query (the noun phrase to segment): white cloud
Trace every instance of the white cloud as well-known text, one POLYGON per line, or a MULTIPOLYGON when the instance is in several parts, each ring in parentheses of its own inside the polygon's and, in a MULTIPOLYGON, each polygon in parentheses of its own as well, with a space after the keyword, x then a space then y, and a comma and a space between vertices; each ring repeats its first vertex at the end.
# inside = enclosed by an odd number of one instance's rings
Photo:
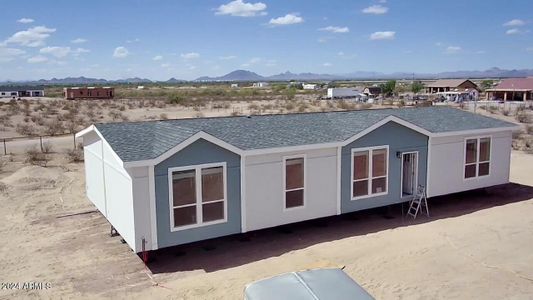
POLYGON ((349 28, 347 27, 329 26, 321 28, 318 29, 321 31, 326 31, 334 33, 347 33, 349 32, 349 28))
POLYGON ((163 59, 163 56, 159 55, 157 55, 152 58, 154 61, 159 61, 163 59))
POLYGON ((4 43, 12 43, 19 44, 24 46, 33 47, 38 47, 44 45, 45 41, 50 35, 52 33, 56 31, 56 29, 50 28, 43 26, 37 26, 27 29, 29 30, 21 31, 17 32, 7 39, 4 43))
POLYGON ((395 32, 393 31, 378 31, 380 32, 375 32, 370 35, 370 39, 373 40, 393 40, 395 37, 395 32))
POLYGON ((52 46, 47 46, 49 47, 42 48, 38 51, 42 54, 49 54, 58 58, 62 58, 67 56, 71 52, 71 48, 69 47, 60 47, 56 46, 50 47, 52 46))
POLYGON ((128 56, 129 54, 129 53, 128 49, 122 46, 118 46, 120 47, 115 48, 113 55, 113 57, 118 58, 124 58, 128 56))
POLYGON ((507 30, 505 33, 508 35, 514 35, 522 33, 522 31, 520 31, 520 30, 516 28, 514 28, 507 30))
POLYGON ((520 19, 515 19, 511 20, 503 24, 503 26, 523 26, 527 23, 526 22, 520 19))
POLYGON ((474 53, 476 54, 486 54, 486 51, 484 50, 479 50, 474 53))
POLYGON ((234 55, 229 55, 227 56, 222 56, 218 58, 221 60, 230 60, 235 59, 238 57, 234 55))
POLYGON ((462 49, 460 46, 449 46, 445 49, 445 53, 448 54, 455 54, 463 50, 462 49))
POLYGON ((199 54, 195 52, 192 52, 188 53, 183 53, 179 56, 182 56, 180 57, 187 60, 191 59, 195 59, 200 57, 200 54, 199 54))
POLYGON ((217 9, 215 13, 217 15, 227 15, 243 17, 252 17, 260 15, 266 15, 266 11, 267 5, 261 2, 253 3, 247 3, 240 0, 236 0, 226 4, 220 5, 217 9))
POLYGON ((77 38, 73 40, 72 39, 71 43, 78 44, 87 42, 87 40, 83 38, 77 38))
POLYGON ((323 63, 322 66, 326 67, 330 67, 333 65, 331 63, 327 62, 325 63, 323 63))
POLYGON ((138 38, 136 38, 132 40, 127 40, 126 43, 136 43, 142 41, 138 38))
POLYGON ((249 61, 249 64, 254 64, 258 63, 262 61, 262 59, 258 57, 253 57, 255 58, 251 58, 249 61))
POLYGON ((289 25, 296 24, 304 22, 303 18, 295 14, 286 14, 285 16, 276 18, 272 18, 269 22, 270 25, 276 26, 289 25))
POLYGON ((339 56, 344 56, 344 52, 342 51, 340 51, 336 54, 339 56))
POLYGON ((91 51, 89 49, 81 48, 77 48, 73 50, 72 53, 74 56, 78 56, 79 54, 88 53, 91 51))
POLYGON ((265 66, 270 67, 277 66, 277 60, 273 59, 270 59, 266 61, 265 66))
POLYGON ((161 67, 164 68, 169 68, 170 66, 170 64, 168 63, 165 63, 161 64, 161 67))
POLYGON ((35 56, 28 58, 27 62, 30 63, 42 63, 48 61, 48 58, 44 56, 40 55, 36 55, 38 56, 35 56))
POLYGON ((4 47, 0 45, 0 62, 9 62, 22 55, 25 54, 25 51, 20 49, 4 47))
POLYGON ((28 18, 22 18, 16 21, 19 23, 25 24, 32 23, 34 22, 34 19, 28 18))
POLYGON ((377 15, 384 14, 388 12, 388 7, 383 6, 378 4, 379 5, 373 5, 366 8, 362 10, 363 13, 368 14, 373 14, 377 15))

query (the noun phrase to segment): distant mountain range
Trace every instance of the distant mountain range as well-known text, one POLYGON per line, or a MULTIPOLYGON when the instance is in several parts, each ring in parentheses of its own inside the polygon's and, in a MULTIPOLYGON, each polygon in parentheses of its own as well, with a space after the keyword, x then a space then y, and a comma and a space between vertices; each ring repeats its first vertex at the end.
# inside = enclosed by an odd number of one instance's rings
MULTIPOLYGON (((351 73, 339 74, 293 73, 289 71, 271 76, 263 76, 248 70, 236 70, 222 76, 215 77, 203 76, 193 80, 197 82, 258 81, 284 81, 295 80, 299 81, 320 80, 324 81, 357 79, 358 80, 399 79, 429 79, 452 78, 497 78, 524 77, 533 76, 533 69, 508 70, 495 67, 484 71, 459 71, 435 73, 409 73, 405 72, 389 73, 359 71, 351 73)), ((88 85, 119 84, 166 83, 171 84, 175 83, 188 82, 185 80, 171 78, 165 81, 153 81, 149 79, 137 77, 117 80, 111 80, 92 78, 88 78, 83 77, 69 77, 61 79, 54 78, 47 80, 43 79, 34 81, 11 81, 1 82, 0 84, 5 85, 27 84, 34 85, 88 85)))

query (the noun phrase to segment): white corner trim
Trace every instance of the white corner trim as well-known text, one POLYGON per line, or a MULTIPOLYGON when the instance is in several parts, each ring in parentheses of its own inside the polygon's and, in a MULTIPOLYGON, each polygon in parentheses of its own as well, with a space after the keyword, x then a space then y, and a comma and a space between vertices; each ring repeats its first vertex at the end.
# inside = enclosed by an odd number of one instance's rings
POLYGON ((240 164, 240 176, 241 192, 241 199, 240 203, 241 207, 241 232, 243 233, 247 232, 247 228, 246 207, 246 200, 245 202, 246 194, 246 175, 245 177, 246 163, 245 156, 241 155, 240 164))
POLYGON ((155 174, 155 166, 148 166, 149 170, 149 195, 150 213, 151 235, 152 239, 151 244, 151 250, 155 250, 158 249, 157 228, 157 213, 156 209, 155 174))
POLYGON ((341 182, 342 178, 341 178, 342 158, 342 148, 340 145, 337 149, 337 183, 336 181, 337 187, 337 205, 336 209, 337 215, 341 215, 341 182))
POLYGON ((82 137, 92 131, 96 129, 97 128, 93 125, 91 125, 86 128, 82 130, 75 134, 75 138, 79 138, 82 137))

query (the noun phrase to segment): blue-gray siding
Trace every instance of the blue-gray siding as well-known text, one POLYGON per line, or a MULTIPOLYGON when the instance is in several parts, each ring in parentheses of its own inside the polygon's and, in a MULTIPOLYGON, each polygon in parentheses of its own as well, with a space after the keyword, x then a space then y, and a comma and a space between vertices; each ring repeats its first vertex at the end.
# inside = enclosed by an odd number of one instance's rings
POLYGON ((341 169, 341 212, 344 213, 371 208, 402 202, 400 195, 401 183, 401 159, 397 157, 396 152, 404 152, 419 151, 418 178, 418 184, 426 185, 427 153, 428 138, 424 135, 394 122, 389 122, 384 125, 342 148, 341 169), (354 148, 360 148, 377 146, 388 145, 389 151, 388 195, 384 195, 355 200, 351 200, 351 150, 354 148))
POLYGON ((159 248, 167 247, 222 236, 233 234, 241 232, 240 176, 240 156, 236 154, 202 139, 200 139, 180 151, 162 162, 155 166, 155 182, 158 244, 159 248), (172 232, 170 229, 170 210, 169 203, 168 170, 169 168, 204 164, 209 163, 217 163, 220 162, 227 162, 227 187, 228 209, 228 219, 226 223, 205 226, 172 232))

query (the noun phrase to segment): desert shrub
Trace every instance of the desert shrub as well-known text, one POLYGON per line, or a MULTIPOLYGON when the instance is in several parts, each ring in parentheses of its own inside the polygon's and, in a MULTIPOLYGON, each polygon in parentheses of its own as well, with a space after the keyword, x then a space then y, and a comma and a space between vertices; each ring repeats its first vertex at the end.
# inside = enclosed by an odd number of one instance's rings
POLYGON ((63 134, 65 129, 62 123, 58 120, 54 120, 50 122, 49 122, 44 125, 45 129, 45 132, 50 135, 54 135, 63 134))
POLYGON ((489 112, 492 114, 496 113, 498 109, 498 108, 493 106, 489 106, 487 110, 489 112))
POLYGON ((530 123, 530 117, 525 111, 521 111, 517 113, 515 118, 516 118, 517 121, 521 123, 530 123))
POLYGON ((69 162, 74 163, 81 162, 84 160, 83 155, 82 147, 77 147, 77 149, 72 149, 67 151, 67 158, 69 162))
POLYGON ((533 125, 527 125, 526 130, 527 133, 531 135, 533 135, 533 125))
POLYGON ((309 108, 308 107, 307 103, 304 102, 300 102, 298 106, 298 112, 302 112, 300 113, 307 112, 305 111, 309 108))
POLYGON ((160 119, 163 120, 167 120, 168 118, 167 114, 163 113, 161 114, 160 115, 160 119))
POLYGON ((258 104, 253 103, 249 105, 248 104, 248 109, 251 110, 259 110, 260 108, 258 104))
POLYGON ((83 124, 83 119, 79 119, 77 120, 70 120, 65 123, 65 127, 69 133, 76 133, 81 124, 83 124))
POLYGON ((287 102, 284 107, 287 111, 291 111, 291 110, 295 109, 295 107, 294 103, 290 102, 287 102))
POLYGON ((169 104, 175 104, 179 105, 184 103, 186 98, 181 95, 177 94, 172 94, 174 95, 169 95, 168 100, 169 104))
POLYGON ((18 124, 16 127, 15 131, 21 135, 27 136, 36 135, 37 131, 36 127, 34 125, 28 124, 18 124))
POLYGON ((354 103, 342 100, 338 102, 338 108, 342 109, 343 110, 352 110, 356 108, 356 105, 354 103))
POLYGON ((51 143, 49 142, 44 142, 42 145, 42 152, 47 154, 52 152, 53 151, 53 147, 51 143))
POLYGON ((404 100, 400 100, 399 102, 398 100, 397 106, 400 108, 404 107, 406 104, 404 100))
POLYGON ((512 139, 515 140, 520 138, 523 133, 522 131, 513 131, 512 134, 512 139))
POLYGON ((3 172, 4 169, 7 164, 7 162, 5 160, 1 159, 0 160, 0 172, 3 172))
POLYGON ((241 113, 237 111, 233 111, 231 114, 231 116, 239 116, 240 114, 241 113))
POLYGON ((373 107, 373 104, 371 103, 361 103, 360 106, 361 109, 369 109, 373 107))
POLYGON ((510 110, 508 109, 504 109, 503 108, 502 113, 504 116, 509 116, 510 114, 510 110))
POLYGON ((46 167, 46 166, 50 159, 47 154, 39 151, 34 147, 30 148, 26 150, 26 155, 25 162, 33 165, 37 165, 41 166, 46 167))

